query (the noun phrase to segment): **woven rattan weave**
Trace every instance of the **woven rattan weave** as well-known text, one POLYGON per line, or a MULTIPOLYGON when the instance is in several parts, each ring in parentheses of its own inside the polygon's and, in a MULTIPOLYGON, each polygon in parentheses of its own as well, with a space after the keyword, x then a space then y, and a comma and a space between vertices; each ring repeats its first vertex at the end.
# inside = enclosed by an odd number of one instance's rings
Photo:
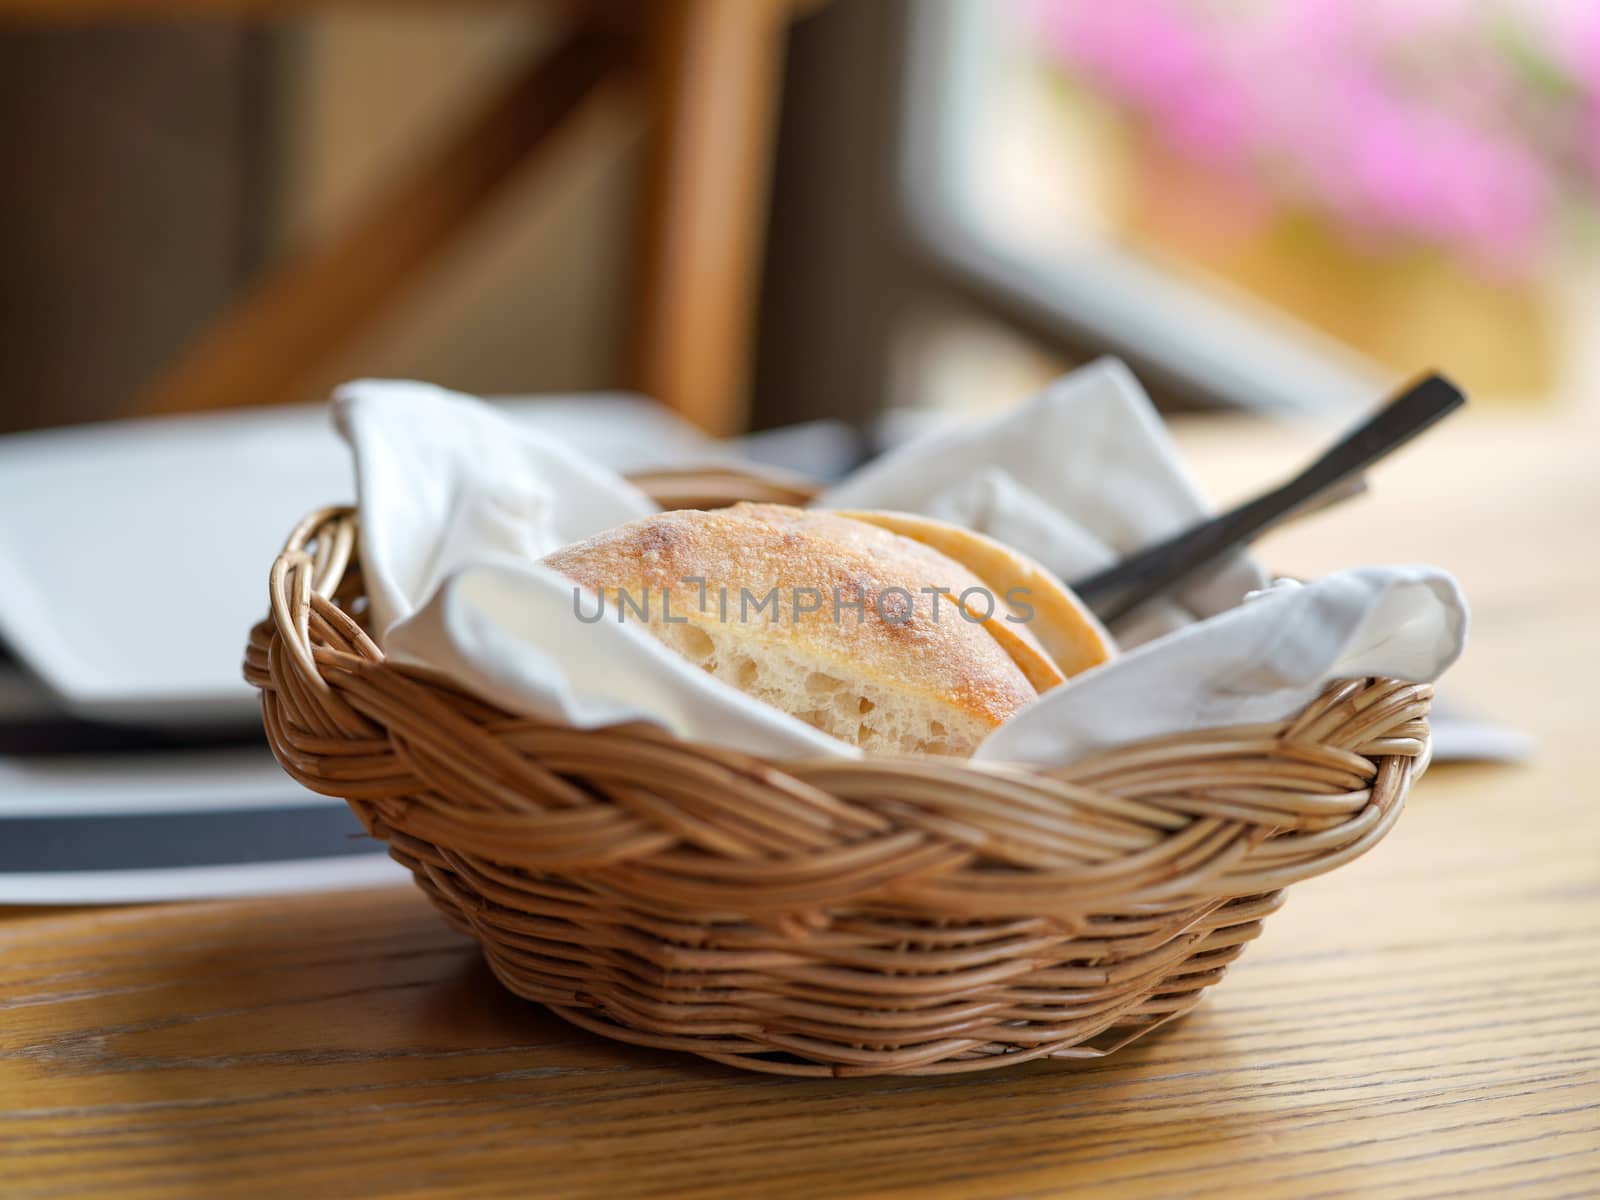
MULTIPOLYGON (((354 513, 328 509, 301 523, 271 570, 271 615, 252 632, 245 674, 261 691, 266 732, 286 771, 313 790, 346 799, 457 928, 477 939, 501 982, 580 1026, 619 1040, 679 1050, 752 1069, 808 1076, 972 1071, 1045 1057, 1098 1057, 1190 1009, 1279 905, 1283 886, 1355 859, 1387 834, 1427 759, 1430 687, 1382 678, 1340 682, 1287 722, 1207 731, 1128 746, 1048 772, 938 758, 772 763, 635 725, 585 732, 503 712, 421 671, 389 663, 365 631, 354 513)), ((663 496, 732 501, 750 494, 733 473, 706 479, 652 477, 663 496)))

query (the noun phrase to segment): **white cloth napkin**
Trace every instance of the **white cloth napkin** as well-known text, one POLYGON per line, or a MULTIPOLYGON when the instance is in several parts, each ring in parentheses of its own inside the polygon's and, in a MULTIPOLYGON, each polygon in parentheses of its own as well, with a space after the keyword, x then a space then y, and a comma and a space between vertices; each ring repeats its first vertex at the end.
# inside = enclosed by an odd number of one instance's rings
POLYGON ((1056 765, 1115 745, 1181 731, 1278 720, 1301 710, 1333 679, 1385 676, 1429 682, 1457 657, 1465 637, 1466 612, 1458 589, 1449 575, 1430 567, 1364 567, 1339 572, 1307 585, 1285 582, 1251 596, 1239 606, 1144 645, 1050 693, 1009 720, 983 743, 975 758, 1056 765))
MULTIPOLYGON (((633 720, 656 721, 677 735, 772 757, 855 756, 860 752, 715 680, 659 643, 635 622, 577 623, 572 583, 532 561, 555 547, 652 511, 651 502, 614 473, 511 425, 476 401, 424 385, 363 380, 338 391, 337 424, 354 451, 362 516, 362 550, 380 643, 395 658, 436 668, 505 708, 586 728, 633 720)), ((1466 605, 1449 575, 1427 567, 1361 567, 1300 587, 1261 589, 1266 577, 1250 558, 1236 554, 1152 609, 1123 639, 1139 648, 1049 693, 1001 727, 980 747, 977 758, 1056 764, 1117 744, 1182 730, 1288 718, 1334 679, 1377 674, 1430 682, 1458 656, 1466 633, 1466 605)), ((1105 361, 1076 372, 1001 418, 920 438, 877 461, 820 498, 825 507, 896 508, 954 520, 1007 541, 1071 578, 1190 522, 1207 510, 1145 395, 1122 365, 1105 361)))
POLYGON ((335 396, 336 426, 351 446, 355 460, 363 567, 379 643, 396 660, 436 668, 506 709, 586 728, 639 720, 659 722, 680 737, 723 744, 755 754, 782 758, 859 752, 710 677, 631 622, 578 623, 573 582, 534 561, 562 545, 655 511, 657 506, 626 480, 563 444, 520 429, 477 400, 422 383, 362 380, 341 387, 335 396))
MULTIPOLYGON (((1184 466, 1161 419, 1135 379, 1120 361, 1104 358, 1066 376, 1029 401, 983 423, 924 436, 879 459, 819 498, 822 507, 895 509, 923 513, 976 529, 1035 557, 1065 580, 1083 577, 1208 515, 1206 500, 1184 466)), ((1247 592, 1264 586, 1268 577, 1251 559, 1236 552, 1177 588, 1171 601, 1150 604, 1129 627, 1116 631, 1122 645, 1136 644, 1236 605, 1247 592)))

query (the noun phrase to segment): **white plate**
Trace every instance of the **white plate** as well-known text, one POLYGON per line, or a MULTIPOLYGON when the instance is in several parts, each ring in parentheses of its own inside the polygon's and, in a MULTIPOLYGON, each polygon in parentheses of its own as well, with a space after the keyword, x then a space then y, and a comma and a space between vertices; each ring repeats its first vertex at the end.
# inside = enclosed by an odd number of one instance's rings
POLYGON ((221 751, 0 759, 0 904, 120 903, 268 894, 402 882, 406 877, 380 845, 360 836, 360 824, 340 800, 310 793, 284 775, 267 750, 247 748, 221 751))
MULTIPOLYGON (((52 705, 85 719, 143 724, 232 724, 252 720, 258 701, 239 673, 247 630, 265 611, 265 585, 272 558, 295 521, 318 505, 348 502, 354 496, 348 454, 331 428, 327 407, 311 406, 107 424, 0 437, 0 636, 38 677, 52 705)), ((502 401, 511 416, 623 471, 721 456, 715 445, 666 411, 635 396, 594 395, 502 401)))
POLYGON ((410 873, 383 854, 370 853, 308 860, 151 870, 0 873, 0 905, 73 905, 159 902, 271 895, 403 885, 410 873))
POLYGON ((291 807, 322 803, 337 805, 344 801, 311 793, 287 776, 266 747, 157 753, 0 757, 0 818, 61 817, 291 807))

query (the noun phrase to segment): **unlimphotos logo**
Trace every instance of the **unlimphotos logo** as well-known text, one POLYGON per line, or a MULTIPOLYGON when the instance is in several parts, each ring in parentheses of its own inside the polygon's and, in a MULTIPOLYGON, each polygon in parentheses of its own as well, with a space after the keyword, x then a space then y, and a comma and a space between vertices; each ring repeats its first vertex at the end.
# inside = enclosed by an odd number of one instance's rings
MULTIPOLYGON (((735 591, 726 587, 710 588, 705 577, 691 576, 678 581, 695 589, 694 606, 702 616, 715 612, 720 623, 779 622, 785 614, 792 623, 820 613, 840 625, 850 613, 858 625, 866 620, 869 610, 886 625, 905 625, 922 613, 936 623, 954 614, 969 623, 981 624, 998 617, 1013 624, 1032 621, 1035 609, 1028 603, 1030 588, 1010 587, 999 600, 989 589, 976 585, 956 593, 950 588, 923 586, 916 591, 896 586, 880 589, 869 597, 864 588, 773 587, 762 595, 742 586, 735 591)), ((583 624, 595 624, 605 619, 609 608, 618 624, 630 619, 650 623, 654 611, 665 624, 683 624, 689 621, 682 608, 675 614, 672 589, 613 589, 597 594, 573 587, 573 613, 583 624)))

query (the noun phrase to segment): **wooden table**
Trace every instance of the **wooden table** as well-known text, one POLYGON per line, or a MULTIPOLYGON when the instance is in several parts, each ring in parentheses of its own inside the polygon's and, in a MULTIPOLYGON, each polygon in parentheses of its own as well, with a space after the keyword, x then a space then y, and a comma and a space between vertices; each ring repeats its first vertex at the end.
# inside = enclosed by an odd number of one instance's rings
MULTIPOLYGON (((1600 677, 1598 421, 1581 411, 1532 415, 1468 414, 1380 470, 1376 495, 1282 534, 1268 553, 1283 570, 1311 573, 1350 563, 1426 557, 1455 569, 1475 602, 1475 642, 1446 689, 1534 732, 1542 743, 1531 767, 1435 766, 1393 835, 1364 861, 1295 889, 1287 906, 1197 1014, 1106 1063, 1029 1065, 1007 1072, 938 1078, 800 1081, 738 1073, 696 1060, 601 1042, 502 992, 474 954, 408 889, 262 902, 9 914, 0 924, 0 1185, 5 1197, 519 1196, 1054 1196, 1094 1185, 1112 1196, 1572 1196, 1600 1194, 1600 752, 1589 691, 1600 677)), ((1220 424, 1186 431, 1208 481, 1233 493, 1289 467, 1311 439, 1220 424)))

